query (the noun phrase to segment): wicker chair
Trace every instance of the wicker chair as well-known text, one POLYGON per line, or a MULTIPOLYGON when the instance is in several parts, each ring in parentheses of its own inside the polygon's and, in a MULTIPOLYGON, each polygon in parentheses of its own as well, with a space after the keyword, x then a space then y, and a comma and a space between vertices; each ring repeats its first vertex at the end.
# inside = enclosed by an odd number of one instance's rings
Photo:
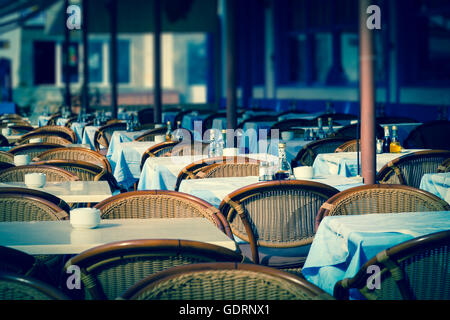
POLYGON ((56 125, 56 123, 57 119, 61 117, 62 116, 61 112, 58 112, 51 114, 49 119, 47 123, 48 126, 52 125, 56 125))
POLYGON ((0 135, 0 147, 9 146, 9 142, 7 138, 1 134, 0 135))
POLYGON ((324 202, 340 191, 330 186, 315 182, 299 180, 286 180, 282 181, 275 181, 261 182, 238 189, 224 198, 220 205, 219 209, 229 222, 234 235, 248 243, 240 245, 241 251, 255 263, 282 268, 290 268, 302 266, 306 258, 307 252, 315 234, 314 223, 317 211, 324 202))
POLYGON ((332 153, 341 145, 346 142, 350 140, 350 138, 342 137, 331 137, 313 141, 307 144, 298 152, 296 156, 291 162, 291 166, 294 168, 298 166, 312 166, 314 161, 318 154, 325 153, 332 153))
POLYGON ((388 184, 398 184, 407 185, 419 189, 421 180, 424 174, 433 173, 437 173, 439 165, 447 159, 450 159, 450 151, 440 150, 429 150, 427 151, 420 151, 404 155, 391 161, 382 167, 377 174, 376 179, 379 183, 388 184))
POLYGON ((80 267, 82 271, 82 281, 84 298, 90 300, 111 300, 118 297, 133 285, 146 277, 174 266, 205 262, 232 262, 239 263, 244 261, 243 255, 225 248, 202 242, 184 240, 148 239, 146 240, 134 240, 110 243, 90 249, 71 258, 66 264, 64 270, 74 265, 80 267))
POLYGON ((26 144, 17 146, 9 150, 8 153, 12 154, 14 159, 15 154, 16 155, 24 155, 26 154, 30 156, 30 159, 33 159, 42 153, 49 150, 60 148, 62 147, 61 145, 52 143, 34 143, 32 144, 26 144))
POLYGON ((131 300, 231 300, 333 300, 333 297, 304 279, 283 271, 263 266, 251 264, 240 264, 229 262, 219 263, 201 263, 174 267, 150 276, 128 289, 121 297, 122 299, 131 300))
POLYGON ((0 246, 0 272, 6 272, 13 273, 19 275, 31 277, 50 284, 57 285, 56 280, 46 265, 41 263, 35 256, 26 253, 15 249, 3 246, 0 246))
POLYGON ((74 181, 79 180, 78 177, 70 172, 60 168, 46 165, 38 165, 30 164, 32 165, 16 166, 0 171, 0 182, 24 182, 25 175, 29 173, 46 173, 46 181, 51 182, 74 181))
POLYGON ((375 184, 373 185, 366 185, 355 187, 342 191, 325 202, 318 211, 316 218, 316 231, 323 218, 327 216, 342 215, 373 214, 394 213, 412 212, 435 211, 450 211, 450 205, 443 200, 432 194, 426 191, 411 187, 402 185, 375 184))
POLYGON ((12 273, 0 272, 0 300, 69 300, 69 298, 58 289, 50 285, 36 279, 29 277, 22 276, 12 273))
POLYGON ((161 127, 163 128, 157 128, 151 129, 145 132, 139 136, 134 139, 136 141, 154 141, 155 136, 162 135, 163 135, 166 133, 167 129, 166 127, 161 127))
POLYGON ((127 191, 120 187, 115 178, 112 174, 107 172, 106 169, 96 165, 89 162, 74 160, 48 160, 46 161, 41 161, 32 163, 35 165, 47 165, 61 168, 65 170, 70 172, 78 177, 82 181, 107 181, 113 193, 115 190, 119 190, 123 192, 127 191))
POLYGON ((143 154, 141 158, 141 162, 140 166, 142 170, 147 158, 152 157, 182 156, 185 155, 196 155, 207 154, 207 148, 209 147, 209 143, 195 142, 189 145, 185 143, 181 142, 162 142, 147 149, 143 154))
POLYGON ((38 196, 26 193, 7 191, 8 188, 1 188, 0 193, 0 222, 23 221, 46 221, 65 220, 69 219, 69 214, 56 204, 38 196))
POLYGON ((444 120, 438 120, 425 123, 417 127, 409 133, 408 137, 404 140, 404 148, 409 149, 429 149, 450 150, 450 140, 447 138, 450 134, 450 121, 444 120))
POLYGON ((439 173, 443 173, 450 172, 450 158, 442 162, 438 167, 437 172, 439 173))
POLYGON ((38 138, 41 139, 42 143, 46 143, 57 144, 61 147, 66 146, 72 144, 72 142, 66 139, 59 136, 55 135, 52 133, 34 133, 29 135, 28 136, 27 134, 25 139, 24 136, 15 144, 20 145, 30 144, 30 140, 38 138))
POLYGON ((71 147, 69 148, 59 148, 47 151, 40 154, 36 157, 35 161, 60 160, 69 160, 89 162, 103 168, 108 172, 112 174, 111 166, 109 162, 106 157, 102 155, 97 152, 87 149, 79 147, 71 147))
POLYGON ((12 133, 13 134, 15 135, 26 134, 36 129, 30 125, 13 125, 15 126, 10 126, 12 133))
POLYGON ((37 135, 42 134, 49 135, 58 136, 67 140, 71 143, 77 143, 77 137, 75 132, 71 129, 67 127, 55 125, 47 125, 33 130, 25 135, 21 138, 20 142, 22 142, 22 138, 24 140, 29 140, 28 137, 29 136, 37 135))
POLYGON ((98 129, 95 133, 94 138, 94 146, 96 151, 99 152, 103 149, 107 149, 111 140, 114 131, 122 130, 126 130, 127 126, 128 125, 124 122, 114 122, 116 123, 111 123, 103 126, 98 129))
POLYGON ((349 297, 349 289, 355 289, 368 300, 450 300, 450 231, 448 230, 419 237, 402 243, 382 251, 365 264, 354 277, 341 280, 335 284, 333 295, 338 299, 346 301, 349 297), (369 272, 368 267, 378 266, 380 270, 380 289, 368 288, 369 278, 373 272, 369 272))
POLYGON ((9 152, 0 151, 0 162, 4 162, 14 164, 14 154, 13 154, 9 152))
MULTIPOLYGON (((358 124, 350 124, 336 130, 335 135, 337 137, 346 137, 352 139, 356 139, 360 137, 360 132, 358 132, 358 124)), ((384 130, 380 125, 376 125, 375 127, 376 133, 375 132, 376 138, 380 139, 384 138, 384 130)))
POLYGON ((196 197, 179 192, 162 190, 147 190, 145 191, 132 191, 113 196, 99 203, 94 207, 100 210, 102 219, 145 218, 185 218, 198 217, 208 219, 230 238, 234 239, 229 225, 219 210, 210 204, 196 197))
POLYGON ((9 187, 7 188, 1 188, 0 194, 21 194, 29 196, 36 197, 43 199, 54 204, 64 211, 69 215, 71 208, 65 201, 58 197, 54 195, 40 190, 34 189, 15 187, 9 187))
POLYGON ((346 142, 341 145, 334 151, 335 153, 342 152, 358 152, 358 146, 360 151, 360 141, 355 139, 346 142))
POLYGON ((215 177, 250 176, 259 175, 259 161, 248 157, 216 157, 214 158, 207 158, 196 161, 184 167, 180 172, 177 178, 174 190, 178 191, 183 180, 202 178, 215 177))

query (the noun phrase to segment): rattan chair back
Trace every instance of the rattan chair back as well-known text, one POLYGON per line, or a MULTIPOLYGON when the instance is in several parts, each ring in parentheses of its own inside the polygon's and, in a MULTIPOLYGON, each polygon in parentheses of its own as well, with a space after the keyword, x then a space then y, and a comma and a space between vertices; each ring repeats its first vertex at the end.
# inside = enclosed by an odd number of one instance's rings
POLYGON ((443 173, 450 172, 450 158, 449 158, 445 160, 438 166, 438 168, 437 172, 439 173, 443 173))
POLYGON ((349 289, 357 289, 367 300, 450 300, 450 231, 448 230, 418 237, 382 251, 366 263, 353 278, 347 278, 336 282, 333 295, 338 299, 347 300, 349 296, 349 289), (379 286, 367 286, 372 282, 369 278, 373 273, 374 267, 379 267, 379 286))
POLYGON ((14 135, 26 134, 34 130, 35 128, 30 125, 13 125, 15 126, 10 126, 13 136, 14 135))
POLYGON ((157 128, 151 129, 145 132, 139 136, 134 139, 136 141, 154 141, 155 137, 156 136, 163 135, 166 133, 167 129, 166 127, 161 127, 163 128, 157 128))
POLYGON ((9 188, 0 188, 0 222, 27 221, 46 221, 65 220, 69 219, 69 215, 67 211, 62 209, 61 207, 52 202, 51 202, 44 198, 30 193, 23 193, 18 190, 15 192, 6 190, 9 188))
POLYGON ((66 264, 64 270, 72 266, 78 266, 82 272, 81 278, 83 286, 84 298, 88 300, 111 300, 117 298, 133 285, 146 277, 175 266, 205 262, 234 262, 239 263, 244 260, 242 255, 229 249, 211 244, 195 241, 173 239, 149 239, 145 240, 134 240, 110 243, 90 249, 71 258, 66 264))
POLYGON ((424 174, 437 173, 439 165, 445 160, 450 158, 450 151, 440 150, 428 150, 426 151, 420 151, 404 155, 391 161, 382 167, 377 174, 376 179, 379 183, 388 184, 399 184, 411 186, 416 188, 420 187, 421 180, 424 174))
POLYGON ((122 130, 126 130, 127 126, 128 125, 124 122, 115 122, 100 127, 95 133, 94 136, 94 146, 96 151, 98 152, 103 148, 107 149, 108 148, 114 131, 122 130))
POLYGON ((89 162, 103 168, 108 172, 111 173, 111 166, 109 162, 106 157, 102 155, 97 152, 85 148, 77 147, 71 147, 69 148, 59 148, 47 151, 40 154, 36 157, 36 161, 59 160, 69 160, 89 162))
POLYGON ((61 147, 66 146, 72 144, 72 142, 66 139, 59 136, 55 135, 52 133, 47 133, 41 132, 43 133, 34 133, 24 136, 15 144, 20 145, 30 144, 30 140, 33 139, 37 139, 37 138, 41 139, 42 143, 46 143, 57 144, 61 147))
POLYGON ((29 277, 19 275, 12 273, 0 272, 0 300, 69 300, 69 298, 58 289, 39 280, 29 277))
POLYGON ((30 144, 25 144, 14 147, 7 152, 13 155, 13 156, 18 155, 29 155, 31 160, 32 160, 42 153, 49 150, 60 148, 62 148, 63 147, 59 144, 49 143, 34 143, 30 144))
POLYGON ((450 139, 447 138, 450 136, 450 121, 446 120, 438 120, 421 124, 421 125, 413 129, 405 140, 403 144, 405 149, 429 149, 446 150, 450 150, 450 139))
POLYGON ((16 166, 0 171, 0 182, 24 182, 25 175, 29 173, 44 173, 46 176, 46 181, 50 182, 54 182, 73 181, 79 180, 77 176, 66 170, 57 167, 45 165, 38 165, 32 164, 28 165, 20 166, 16 166))
POLYGON ((346 142, 339 146, 335 151, 336 153, 341 152, 356 152, 359 150, 361 150, 360 145, 360 141, 355 139, 346 142))
POLYGON ((299 180, 282 180, 256 183, 239 189, 226 196, 220 204, 219 209, 229 222, 234 235, 250 244, 253 263, 260 263, 258 247, 289 248, 311 244, 315 233, 314 223, 318 210, 325 201, 339 192, 333 187, 316 182, 299 180))
POLYGON ((71 209, 71 208, 68 203, 65 202, 65 201, 58 197, 52 194, 45 192, 41 190, 27 188, 15 187, 8 187, 6 188, 2 188, 0 191, 1 194, 20 194, 32 196, 36 197, 41 198, 54 204, 69 214, 71 209))
POLYGON ((161 190, 147 190, 143 191, 132 191, 113 196, 95 205, 101 212, 101 219, 117 219, 136 218, 140 219, 149 218, 194 218, 192 217, 206 218, 219 228, 223 232, 233 239, 230 227, 225 219, 218 209, 206 202, 196 197, 183 193, 173 191, 161 190))
POLYGON ((174 267, 148 277, 130 288, 122 295, 122 299, 131 300, 267 300, 330 300, 334 298, 304 279, 283 271, 259 265, 245 263, 241 264, 229 262, 219 263, 201 263, 174 267))
POLYGON ((4 162, 14 164, 14 154, 10 153, 11 152, 0 151, 0 162, 4 162))
POLYGON ((174 190, 178 191, 183 180, 202 178, 215 177, 247 176, 258 175, 259 173, 259 161, 248 157, 215 157, 213 158, 208 158, 197 160, 183 168, 178 175, 174 190), (201 172, 203 168, 207 172, 201 172), (231 171, 236 168, 236 172, 231 171))
POLYGON ((327 200, 320 208, 316 218, 316 231, 323 218, 327 216, 344 215, 375 214, 413 212, 436 211, 450 211, 450 205, 445 201, 426 191, 415 188, 409 186, 392 184, 375 184, 373 185, 365 185, 351 188, 341 192, 327 200))
POLYGON ((307 144, 298 152, 296 156, 291 162, 291 166, 294 168, 298 166, 312 166, 314 161, 318 154, 325 153, 332 153, 341 145, 346 142, 350 140, 350 138, 342 137, 331 137, 313 141, 307 144))
POLYGON ((31 132, 34 133, 40 133, 51 134, 59 136, 67 140, 71 141, 71 143, 77 143, 77 136, 75 132, 69 127, 56 125, 47 125, 36 129, 31 132))

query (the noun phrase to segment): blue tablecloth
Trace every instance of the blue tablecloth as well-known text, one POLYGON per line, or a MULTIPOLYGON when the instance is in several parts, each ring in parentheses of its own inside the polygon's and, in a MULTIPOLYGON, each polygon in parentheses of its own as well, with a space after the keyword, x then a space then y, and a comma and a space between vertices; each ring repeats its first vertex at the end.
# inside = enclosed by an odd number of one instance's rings
POLYGON ((420 186, 419 188, 423 190, 427 191, 439 197, 444 200, 448 203, 450 203, 450 172, 446 173, 424 174, 421 180, 420 186))
POLYGON ((61 126, 65 126, 66 124, 69 120, 68 118, 57 118, 56 123, 56 125, 61 126))
POLYGON ((48 121, 50 118, 50 116, 42 116, 42 115, 38 117, 38 126, 41 127, 47 125, 48 121))
POLYGON ((83 131, 86 123, 74 122, 71 124, 71 128, 75 133, 77 137, 77 141, 78 143, 82 143, 83 139, 83 131))
MULTIPOLYGON (((332 295, 336 282, 345 278, 353 277, 366 262, 383 250, 394 246, 405 241, 424 235, 450 229, 450 212, 445 211, 441 212, 430 212, 356 215, 352 216, 330 216, 323 219, 316 234, 303 268, 302 273, 306 279, 332 295)), ((356 299, 362 298, 356 292, 351 291, 351 298, 356 299)))
POLYGON ((141 173, 140 166, 143 153, 149 148, 158 143, 153 141, 147 142, 130 141, 132 142, 127 142, 115 143, 114 152, 107 157, 111 165, 113 174, 119 184, 128 189, 139 179, 141 173))
MULTIPOLYGON (((340 152, 338 153, 328 153, 318 154, 313 164, 314 174, 322 176, 329 175, 340 175, 348 177, 356 176, 358 175, 357 156, 357 152, 340 152)), ((400 153, 385 153, 376 155, 376 170, 378 171, 387 163, 399 157, 415 151, 421 151, 418 149, 411 149, 409 150, 405 150, 400 153)), ((361 171, 361 160, 359 163, 361 171)))
POLYGON ((113 132, 109 145, 108 150, 106 156, 110 162, 112 167, 113 166, 115 165, 114 160, 113 154, 117 153, 116 152, 117 146, 118 145, 124 142, 130 142, 134 141, 135 138, 143 134, 147 130, 135 131, 130 132, 123 130, 118 130, 113 132))
POLYGON ((94 138, 95 132, 101 127, 99 126, 85 126, 84 128, 82 140, 82 144, 86 144, 89 145, 92 150, 95 150, 94 138))

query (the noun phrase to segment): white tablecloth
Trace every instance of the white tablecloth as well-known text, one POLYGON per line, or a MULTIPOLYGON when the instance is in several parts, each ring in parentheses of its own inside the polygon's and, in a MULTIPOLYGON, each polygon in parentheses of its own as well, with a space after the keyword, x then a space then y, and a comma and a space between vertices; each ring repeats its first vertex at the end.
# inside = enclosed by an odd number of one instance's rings
POLYGON ((85 126, 84 129, 82 139, 82 144, 86 144, 90 146, 92 150, 95 150, 94 138, 95 132, 101 127, 99 126, 85 126))

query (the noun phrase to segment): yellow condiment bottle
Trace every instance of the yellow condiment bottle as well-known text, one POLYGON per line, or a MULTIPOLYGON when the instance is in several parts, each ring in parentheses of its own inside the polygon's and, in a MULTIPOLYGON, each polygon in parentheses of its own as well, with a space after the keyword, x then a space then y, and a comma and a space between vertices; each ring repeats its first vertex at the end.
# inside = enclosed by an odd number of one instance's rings
POLYGON ((400 142, 398 137, 397 128, 398 127, 394 126, 392 128, 392 140, 390 144, 390 153, 400 153, 402 149, 400 142))

